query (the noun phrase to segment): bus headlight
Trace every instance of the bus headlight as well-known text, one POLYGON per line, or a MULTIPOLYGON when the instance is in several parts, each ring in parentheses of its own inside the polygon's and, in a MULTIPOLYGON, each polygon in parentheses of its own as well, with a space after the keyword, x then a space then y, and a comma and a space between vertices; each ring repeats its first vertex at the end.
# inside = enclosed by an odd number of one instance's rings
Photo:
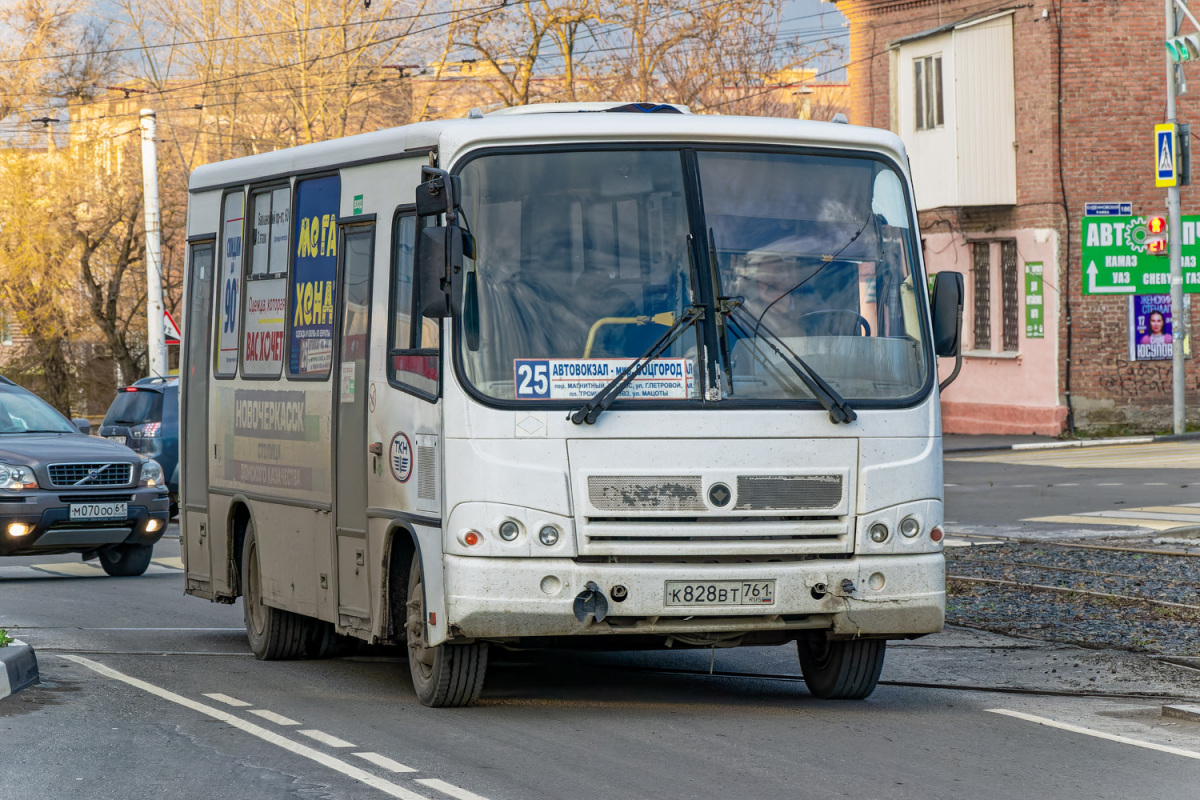
POLYGON ((514 541, 518 536, 520 532, 520 527, 514 520, 506 520, 499 525, 498 534, 502 540, 509 542, 514 541))
POLYGON ((876 543, 883 543, 888 539, 889 533, 887 525, 882 522, 876 522, 870 526, 869 533, 871 540, 876 543))
POLYGON ((558 542, 560 533, 557 528, 551 525, 544 525, 539 531, 538 537, 540 542, 546 546, 553 546, 558 542))
POLYGON ((899 527, 901 534, 905 537, 911 539, 917 537, 921 530, 920 522, 914 517, 909 516, 902 520, 899 527))
POLYGON ((39 487, 32 468, 24 465, 8 465, 0 464, 0 489, 7 489, 14 492, 24 489, 31 489, 39 487))
POLYGON ((149 487, 162 486, 164 482, 163 471, 160 465, 155 461, 151 459, 141 461, 141 471, 139 479, 139 485, 143 487, 149 487))

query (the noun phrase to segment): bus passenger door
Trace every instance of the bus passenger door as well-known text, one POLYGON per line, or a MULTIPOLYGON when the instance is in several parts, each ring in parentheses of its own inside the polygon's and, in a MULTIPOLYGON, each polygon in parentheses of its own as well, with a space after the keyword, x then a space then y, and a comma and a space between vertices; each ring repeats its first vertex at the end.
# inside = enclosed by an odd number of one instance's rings
POLYGON ((212 599, 211 544, 208 528, 209 446, 208 430, 210 349, 212 342, 212 285, 215 242, 211 239, 191 244, 189 282, 184 321, 184 342, 182 371, 186 382, 180 392, 182 414, 180 444, 181 481, 180 520, 183 544, 181 550, 185 563, 187 592, 212 599))
POLYGON ((369 334, 374 223, 342 227, 340 332, 335 375, 337 382, 335 410, 335 461, 334 482, 335 548, 339 623, 358 628, 369 628, 367 529, 367 472, 369 456, 366 436, 369 334))

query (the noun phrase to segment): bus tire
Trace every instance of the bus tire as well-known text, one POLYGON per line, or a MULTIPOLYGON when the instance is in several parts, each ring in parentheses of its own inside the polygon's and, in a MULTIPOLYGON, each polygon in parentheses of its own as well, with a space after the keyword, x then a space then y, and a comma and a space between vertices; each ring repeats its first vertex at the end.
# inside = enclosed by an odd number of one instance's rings
POLYGON ((118 577, 128 577, 139 576, 145 573, 151 561, 153 546, 149 545, 125 544, 99 551, 98 558, 103 569, 109 576, 118 577))
POLYGON ((353 653, 357 647, 358 640, 353 637, 338 634, 334 625, 329 622, 315 619, 310 621, 309 632, 305 644, 305 657, 313 659, 335 658, 353 653))
POLYGON ((804 680, 811 694, 822 699, 864 699, 874 691, 883 665, 887 641, 875 639, 828 640, 822 633, 797 639, 798 656, 804 680))
POLYGON ((415 692, 422 705, 430 707, 460 707, 469 705, 477 699, 481 692, 487 665, 488 643, 447 644, 431 647, 426 646, 425 633, 425 613, 422 572, 419 555, 414 555, 410 568, 407 593, 407 614, 406 635, 409 665, 415 692))
POLYGON ((243 582, 243 604, 244 620, 251 652, 260 660, 293 660, 303 654, 311 629, 310 620, 304 616, 269 606, 263 602, 261 573, 258 555, 257 540, 253 521, 247 521, 241 563, 241 574, 243 582))

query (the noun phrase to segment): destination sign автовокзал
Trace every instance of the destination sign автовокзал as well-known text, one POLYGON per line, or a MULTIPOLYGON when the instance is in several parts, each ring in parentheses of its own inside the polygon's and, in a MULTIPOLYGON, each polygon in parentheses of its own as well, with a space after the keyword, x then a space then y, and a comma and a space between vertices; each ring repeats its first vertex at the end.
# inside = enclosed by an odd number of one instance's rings
MULTIPOLYGON (((1153 216, 1098 216, 1082 218, 1082 249, 1083 293, 1097 295, 1165 294, 1170 292, 1170 258, 1151 254, 1146 240, 1151 237, 1147 227, 1153 216)), ((1184 292, 1200 293, 1200 246, 1197 242, 1197 228, 1200 224, 1200 214, 1182 217, 1181 233, 1184 292)))

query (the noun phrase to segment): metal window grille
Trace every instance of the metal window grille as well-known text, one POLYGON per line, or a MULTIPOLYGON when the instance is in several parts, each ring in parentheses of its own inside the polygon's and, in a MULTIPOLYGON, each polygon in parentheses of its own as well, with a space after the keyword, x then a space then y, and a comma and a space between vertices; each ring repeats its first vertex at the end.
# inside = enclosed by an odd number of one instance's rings
POLYGON ((1016 241, 1001 242, 1002 317, 1003 327, 1003 350, 1008 351, 1016 351, 1019 347, 1019 313, 1017 248, 1016 241))
POLYGON ((972 271, 974 286, 974 350, 991 350, 990 277, 990 242, 974 242, 973 247, 973 266, 972 271))

